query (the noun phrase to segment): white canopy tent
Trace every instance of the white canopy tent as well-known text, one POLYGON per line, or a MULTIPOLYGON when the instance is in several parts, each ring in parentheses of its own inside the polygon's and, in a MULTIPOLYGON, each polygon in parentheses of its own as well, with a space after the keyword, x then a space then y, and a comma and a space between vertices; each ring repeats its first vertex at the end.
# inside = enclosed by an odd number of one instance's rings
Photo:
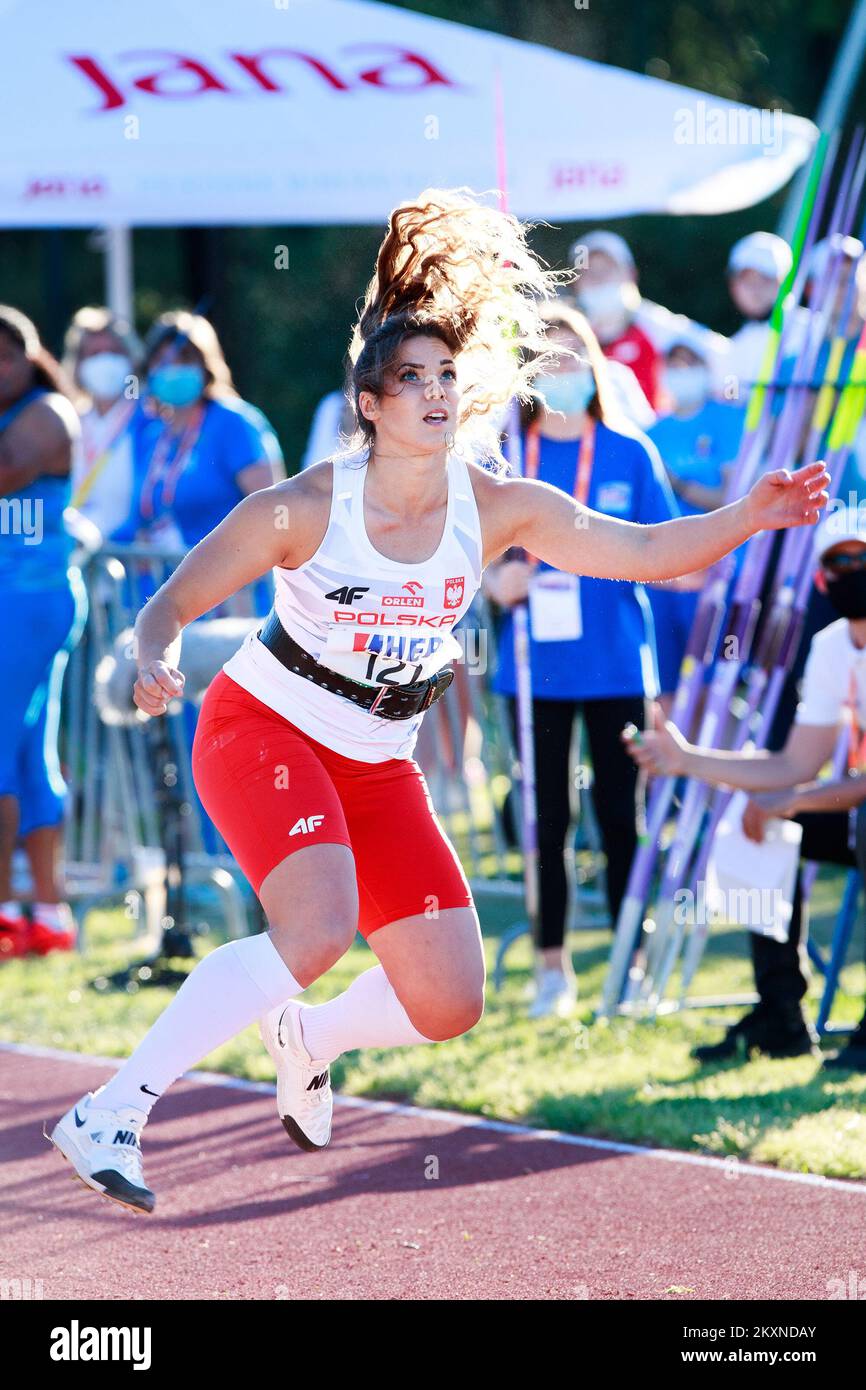
POLYGON ((761 201, 785 183, 809 155, 817 129, 804 118, 742 107, 684 87, 368 0, 87 0, 6 0, 0 7, 8 40, 0 53, 0 114, 8 143, 0 175, 0 227, 110 227, 109 286, 114 304, 127 295, 131 268, 122 230, 131 226, 356 223, 383 222, 394 205, 430 185, 493 189, 498 183, 497 145, 506 150, 509 206, 517 215, 561 221, 615 217, 641 212, 710 213, 733 210, 761 201), (502 90, 501 125, 497 119, 496 89, 502 90))

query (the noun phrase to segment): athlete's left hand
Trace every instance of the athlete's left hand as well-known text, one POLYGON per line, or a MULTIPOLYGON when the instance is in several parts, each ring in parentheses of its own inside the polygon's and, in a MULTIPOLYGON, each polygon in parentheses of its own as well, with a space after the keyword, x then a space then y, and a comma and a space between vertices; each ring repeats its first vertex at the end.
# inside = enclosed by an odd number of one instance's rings
POLYGON ((752 487, 745 499, 754 532, 816 524, 829 499, 826 489, 831 479, 822 460, 810 465, 792 472, 782 469, 764 474, 752 487))

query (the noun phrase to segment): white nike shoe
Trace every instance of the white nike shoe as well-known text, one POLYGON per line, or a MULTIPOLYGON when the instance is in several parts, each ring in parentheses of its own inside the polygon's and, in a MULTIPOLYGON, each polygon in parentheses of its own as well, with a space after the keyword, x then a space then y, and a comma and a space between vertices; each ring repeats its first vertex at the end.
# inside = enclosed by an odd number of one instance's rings
POLYGON ((103 1109, 98 1107, 98 1091, 87 1094, 59 1120, 48 1138, 73 1167, 77 1176, 85 1185, 135 1211, 153 1212, 156 1195, 144 1184, 139 1134, 148 1116, 135 1108, 103 1109))
POLYGON ((535 997, 528 1011, 528 1017, 535 1020, 549 1017, 565 1017, 573 1011, 577 997, 576 988, 573 981, 560 970, 554 969, 542 970, 539 978, 535 997))
POLYGON ((297 1146, 308 1152, 315 1152, 327 1146, 330 1140, 333 1108, 333 1096, 328 1062, 312 1060, 303 1042, 300 1018, 301 1006, 294 1000, 284 1005, 280 1005, 262 1018, 259 1023, 260 1035, 276 1067, 278 1113, 286 1131, 297 1146))

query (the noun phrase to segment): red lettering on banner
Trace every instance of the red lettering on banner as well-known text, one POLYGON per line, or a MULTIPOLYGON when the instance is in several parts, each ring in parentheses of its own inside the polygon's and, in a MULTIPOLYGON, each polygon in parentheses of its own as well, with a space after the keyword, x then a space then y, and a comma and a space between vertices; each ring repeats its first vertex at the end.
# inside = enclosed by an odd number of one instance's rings
POLYGON ((300 51, 288 49, 270 49, 252 56, 233 52, 230 56, 243 70, 248 72, 264 91, 279 92, 284 89, 262 70, 261 65, 265 60, 275 56, 286 56, 300 59, 308 65, 336 90, 341 91, 349 90, 348 86, 335 72, 314 56, 300 51))
POLYGON ((165 56, 174 61, 174 66, 133 80, 133 85, 143 91, 159 96, 171 98, 185 98, 198 95, 205 91, 217 91, 228 92, 232 90, 197 60, 163 50, 141 50, 118 55, 122 60, 140 57, 144 58, 165 56), (170 81, 171 77, 177 74, 191 74, 195 81, 194 85, 176 90, 160 87, 160 82, 164 79, 170 81))
POLYGON ((397 91, 414 91, 427 87, 437 85, 454 86, 456 85, 428 60, 421 55, 392 44, 360 43, 347 46, 348 51, 379 48, 392 50, 392 56, 377 67, 370 68, 358 74, 360 80, 371 85, 397 91), (389 83, 384 76, 395 64, 399 66, 405 65, 419 74, 423 80, 410 83, 389 83))
POLYGON ((626 179, 625 166, 621 164, 601 165, 589 163, 570 165, 555 165, 552 170, 551 181, 554 188, 580 188, 593 186, 610 187, 625 183, 626 179))
POLYGON ((122 92, 111 80, 107 74, 94 59, 86 56, 77 56, 69 55, 69 61, 78 67, 97 87, 105 99, 105 103, 101 109, 105 111, 125 105, 125 98, 122 92))
POLYGON ((100 180, 95 178, 76 181, 63 178, 35 178, 27 185, 24 195, 26 199, 35 198, 76 196, 103 196, 107 191, 106 185, 100 180))
MULTIPOLYGON (((351 74, 340 75, 334 67, 315 55, 300 50, 276 48, 250 54, 231 52, 224 55, 261 91, 280 94, 292 90, 275 76, 271 60, 286 57, 298 60, 335 92, 347 92, 364 84, 389 92, 417 91, 436 85, 454 87, 459 86, 430 60, 418 53, 390 44, 363 43, 345 46, 342 51, 372 50, 389 54, 379 64, 351 74), (398 80, 400 71, 408 73, 413 80, 398 80)), ((101 112, 115 110, 127 104, 128 94, 120 84, 124 79, 133 87, 152 96, 170 99, 195 98, 206 92, 232 93, 240 90, 204 62, 187 55, 166 50, 135 50, 117 54, 116 62, 127 63, 159 57, 170 60, 161 70, 126 79, 109 73, 104 63, 91 55, 67 55, 68 60, 93 84, 102 99, 101 112)))

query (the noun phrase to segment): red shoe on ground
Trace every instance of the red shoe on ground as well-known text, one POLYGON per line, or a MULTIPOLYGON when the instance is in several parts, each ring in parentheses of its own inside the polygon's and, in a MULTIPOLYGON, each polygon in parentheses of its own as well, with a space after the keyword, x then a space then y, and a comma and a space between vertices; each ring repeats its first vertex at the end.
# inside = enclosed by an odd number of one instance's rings
POLYGON ((51 925, 34 916, 31 922, 28 949, 29 953, 42 956, 57 950, 67 951, 75 949, 77 938, 77 928, 72 912, 68 908, 63 914, 66 924, 62 926, 51 925))
POLYGON ((31 925, 24 916, 12 917, 0 913, 0 961, 24 956, 31 948, 31 925))

